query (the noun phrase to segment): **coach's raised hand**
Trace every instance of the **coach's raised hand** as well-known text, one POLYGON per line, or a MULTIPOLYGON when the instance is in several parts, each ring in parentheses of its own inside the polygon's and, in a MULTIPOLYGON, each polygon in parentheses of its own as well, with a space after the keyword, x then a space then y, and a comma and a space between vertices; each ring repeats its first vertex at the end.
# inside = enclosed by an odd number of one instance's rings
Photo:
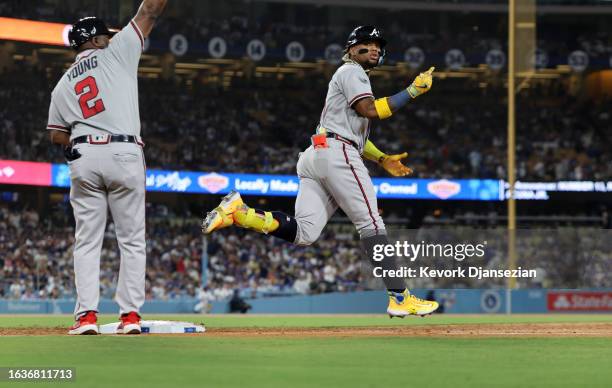
POLYGON ((138 26, 142 32, 145 38, 148 37, 157 19, 162 13, 168 0, 143 0, 139 8, 137 13, 134 18, 134 21, 138 26))
POLYGON ((430 67, 428 71, 419 74, 408 88, 408 92, 412 98, 416 98, 416 97, 429 91, 432 85, 433 79, 432 74, 436 67, 430 67))

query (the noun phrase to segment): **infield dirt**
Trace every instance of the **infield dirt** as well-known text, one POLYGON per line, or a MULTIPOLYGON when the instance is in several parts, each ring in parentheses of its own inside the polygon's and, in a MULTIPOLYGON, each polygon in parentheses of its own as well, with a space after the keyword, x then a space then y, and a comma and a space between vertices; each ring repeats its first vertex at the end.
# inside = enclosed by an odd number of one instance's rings
MULTIPOLYGON (((426 325, 395 326, 340 327, 304 328, 296 327, 278 327, 208 328, 205 334, 186 334, 192 336, 229 337, 328 337, 385 337, 389 336, 418 337, 538 337, 612 337, 612 323, 509 323, 507 324, 486 324, 426 325)), ((49 328, 33 327, 0 328, 0 336, 49 336, 66 335, 66 328, 62 327, 49 328)))

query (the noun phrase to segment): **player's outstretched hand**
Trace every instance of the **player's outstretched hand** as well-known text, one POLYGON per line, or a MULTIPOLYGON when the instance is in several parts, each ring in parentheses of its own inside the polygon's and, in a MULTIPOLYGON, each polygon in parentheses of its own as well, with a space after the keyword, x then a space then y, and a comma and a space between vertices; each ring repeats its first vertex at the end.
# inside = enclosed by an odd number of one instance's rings
POLYGON ((408 88, 408 92, 412 98, 416 98, 416 97, 429 91, 432 86, 433 79, 432 74, 436 67, 430 67, 428 71, 419 74, 408 88))
POLYGON ((382 167, 393 176, 404 176, 409 175, 413 173, 412 169, 402 164, 401 159, 407 158, 409 153, 405 152, 401 154, 389 155, 384 158, 381 163, 382 167))

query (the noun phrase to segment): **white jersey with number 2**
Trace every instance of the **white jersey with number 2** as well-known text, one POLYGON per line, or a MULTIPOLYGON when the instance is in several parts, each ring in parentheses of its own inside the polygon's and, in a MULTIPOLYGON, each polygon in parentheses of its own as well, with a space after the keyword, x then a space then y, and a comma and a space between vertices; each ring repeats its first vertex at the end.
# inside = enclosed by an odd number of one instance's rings
POLYGON ((71 139, 84 135, 93 135, 116 134, 140 136, 140 126, 137 77, 138 64, 144 45, 143 35, 136 23, 132 21, 111 39, 108 47, 104 49, 89 49, 78 54, 74 63, 62 77, 52 92, 47 129, 71 132, 71 139))

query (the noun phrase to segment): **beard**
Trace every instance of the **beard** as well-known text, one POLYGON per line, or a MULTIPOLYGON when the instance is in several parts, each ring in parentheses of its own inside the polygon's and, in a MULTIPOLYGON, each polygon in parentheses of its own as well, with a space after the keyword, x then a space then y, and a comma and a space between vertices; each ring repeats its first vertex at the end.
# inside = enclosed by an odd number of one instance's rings
POLYGON ((367 69, 371 69, 377 66, 378 64, 378 60, 373 60, 368 58, 362 65, 363 67, 367 69))

